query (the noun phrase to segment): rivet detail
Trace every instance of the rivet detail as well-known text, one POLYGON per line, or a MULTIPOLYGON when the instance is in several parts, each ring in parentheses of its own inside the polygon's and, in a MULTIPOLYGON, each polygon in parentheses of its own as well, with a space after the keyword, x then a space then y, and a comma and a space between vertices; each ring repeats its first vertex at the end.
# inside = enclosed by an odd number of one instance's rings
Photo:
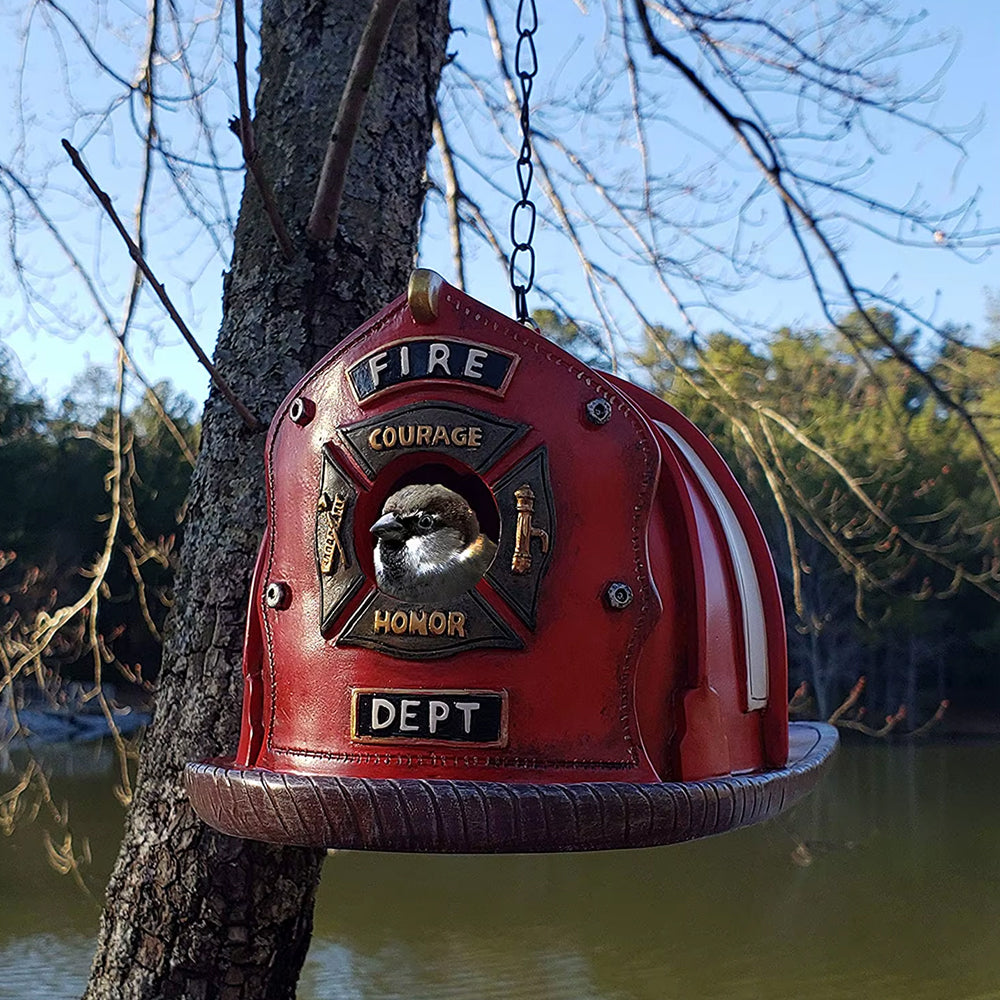
POLYGON ((296 397, 292 402, 289 407, 288 415, 292 422, 300 426, 308 424, 312 419, 315 413, 315 405, 312 401, 302 397, 296 397))
POLYGON ((610 584, 607 589, 605 594, 605 598, 609 608, 614 611, 619 611, 628 607, 633 602, 633 591, 626 582, 616 581, 610 584))
POLYGON ((287 584, 280 582, 272 582, 267 585, 264 594, 264 601, 267 607, 277 610, 286 608, 290 602, 290 589, 287 584))
POLYGON ((591 423, 597 426, 602 426, 609 421, 612 415, 612 406, 608 401, 599 397, 589 401, 586 405, 585 410, 587 418, 591 423))

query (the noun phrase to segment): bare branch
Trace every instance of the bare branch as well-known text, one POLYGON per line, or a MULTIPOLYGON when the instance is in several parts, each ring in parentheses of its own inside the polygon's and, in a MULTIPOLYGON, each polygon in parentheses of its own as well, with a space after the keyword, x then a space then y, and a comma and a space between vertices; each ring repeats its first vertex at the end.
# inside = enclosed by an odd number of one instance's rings
MULTIPOLYGON (((159 0, 150 0, 147 41, 143 63, 140 73, 141 82, 140 89, 146 114, 146 122, 143 137, 143 161, 139 192, 135 213, 135 241, 140 253, 145 254, 145 216, 152 185, 153 145, 156 129, 155 106, 155 65, 158 52, 159 0)), ((143 276, 141 268, 136 264, 133 269, 133 277, 127 297, 124 312, 118 332, 118 339, 124 343, 134 316, 142 284, 143 276)))
POLYGON ((1000 478, 997 471, 1000 459, 962 403, 943 390, 936 380, 917 362, 910 352, 905 351, 882 331, 868 316, 856 287, 840 255, 805 202, 793 192, 784 179, 787 170, 780 146, 755 120, 733 113, 699 75, 674 52, 662 43, 653 30, 649 20, 646 0, 635 0, 636 12, 651 53, 672 65, 730 128, 739 143, 781 199, 789 227, 806 262, 822 307, 832 325, 840 329, 853 345, 857 340, 836 321, 798 228, 800 224, 816 239, 824 256, 836 274, 846 295, 861 318, 866 330, 903 364, 917 375, 942 406, 957 414, 974 440, 996 501, 1000 506, 1000 478))
POLYGON ((0 177, 6 177, 10 182, 28 201, 39 220, 65 256, 74 273, 79 277, 99 314, 105 328, 116 341, 123 353, 125 364, 142 385, 148 400, 178 446, 185 460, 193 467, 195 463, 195 456, 176 423, 169 415, 150 381, 139 368, 121 340, 109 310, 103 301, 93 280, 56 225, 39 203, 36 196, 18 175, 5 165, 0 164, 0 177))
POLYGON ((121 222, 108 195, 97 184, 83 162, 79 152, 64 138, 62 143, 76 168, 100 202, 128 247, 130 255, 142 271, 180 332, 223 395, 230 403, 250 430, 257 431, 264 429, 262 425, 238 398, 201 348, 169 298, 164 287, 156 278, 145 259, 121 222))
POLYGON ((453 262, 457 287, 465 291, 465 280, 461 225, 459 207, 461 196, 454 160, 440 117, 434 119, 434 137, 441 161, 445 179, 444 199, 448 213, 453 262))
POLYGON ((260 162, 250 113, 247 82, 244 0, 235 0, 236 50, 235 64, 239 97, 239 134, 245 162, 260 196, 267 216, 286 262, 290 262, 294 257, 294 246, 276 203, 273 191, 264 173, 260 162))
POLYGON ((117 360, 116 404, 112 412, 112 434, 106 445, 111 454, 112 467, 106 478, 111 507, 102 551, 86 574, 92 578, 84 594, 76 601, 59 609, 52 615, 39 616, 39 625, 33 632, 31 640, 7 668, 0 684, 0 694, 23 671, 34 663, 60 630, 95 600, 105 579, 117 541, 122 512, 121 497, 122 461, 121 436, 121 405, 124 363, 123 350, 119 349, 117 360))
POLYGON ((836 724, 846 712, 850 710, 858 701, 866 685, 866 678, 862 676, 858 680, 848 695, 832 714, 828 717, 827 722, 831 724, 836 724))
POLYGON ((351 70, 344 88, 325 157, 307 228, 308 233, 314 240, 331 240, 336 234, 337 226, 349 159, 377 64, 401 0, 373 0, 371 11, 361 37, 351 70))

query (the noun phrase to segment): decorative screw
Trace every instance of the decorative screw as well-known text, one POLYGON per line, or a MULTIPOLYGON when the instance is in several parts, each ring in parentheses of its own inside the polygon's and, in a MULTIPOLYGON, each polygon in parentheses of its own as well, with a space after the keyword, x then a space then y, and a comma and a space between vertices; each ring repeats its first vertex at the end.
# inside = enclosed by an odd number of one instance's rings
POLYGON ((315 406, 313 402, 302 397, 296 397, 290 405, 288 413, 291 420, 296 424, 302 426, 308 424, 311 420, 315 412, 315 406))
POLYGON ((605 595, 607 603, 610 609, 614 611, 619 611, 624 609, 632 603, 633 599, 633 593, 630 587, 626 583, 619 581, 615 581, 609 585, 605 595))
POLYGON ((279 582, 273 582, 268 584, 265 590, 264 597, 265 604, 272 609, 278 610, 286 608, 290 601, 290 590, 287 584, 279 582))
POLYGON ((610 420, 612 413, 612 408, 610 403, 606 400, 602 398, 596 398, 586 403, 586 415, 588 420, 595 425, 600 426, 605 424, 610 420))

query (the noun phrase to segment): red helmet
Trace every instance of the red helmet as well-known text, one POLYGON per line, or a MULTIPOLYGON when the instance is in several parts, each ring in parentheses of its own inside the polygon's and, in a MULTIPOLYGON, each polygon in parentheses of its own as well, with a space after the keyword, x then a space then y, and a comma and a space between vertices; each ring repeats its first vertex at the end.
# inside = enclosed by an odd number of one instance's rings
POLYGON ((812 784, 836 739, 829 727, 796 724, 790 765, 785 633, 774 567, 758 522, 733 476, 707 439, 681 414, 654 396, 611 375, 595 372, 533 331, 475 301, 430 271, 416 271, 408 292, 339 345, 300 382, 271 423, 266 459, 268 521, 253 582, 244 658, 245 690, 241 739, 236 759, 188 766, 188 789, 200 815, 226 832, 296 843, 430 850, 518 850, 626 846, 686 839, 765 818, 812 784), (535 829, 517 829, 512 817, 532 804, 549 820, 535 829), (469 805, 485 818, 479 835, 468 830, 469 805), (622 819, 631 809, 644 817, 634 830, 622 819), (262 798, 257 808, 246 805, 247 789, 262 798))

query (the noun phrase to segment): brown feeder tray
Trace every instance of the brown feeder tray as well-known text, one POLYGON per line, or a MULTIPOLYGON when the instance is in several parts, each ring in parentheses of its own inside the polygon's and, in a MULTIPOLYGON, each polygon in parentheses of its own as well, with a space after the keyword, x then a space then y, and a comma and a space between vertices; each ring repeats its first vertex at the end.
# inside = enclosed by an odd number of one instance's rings
POLYGON ((721 833, 774 817, 814 788, 837 745, 836 728, 823 723, 799 722, 789 725, 790 749, 785 769, 685 783, 586 782, 560 785, 452 780, 378 779, 306 775, 233 767, 230 758, 187 764, 184 780, 194 809, 203 820, 224 834, 288 845, 405 852, 458 853, 505 853, 618 849, 667 845, 721 833))

